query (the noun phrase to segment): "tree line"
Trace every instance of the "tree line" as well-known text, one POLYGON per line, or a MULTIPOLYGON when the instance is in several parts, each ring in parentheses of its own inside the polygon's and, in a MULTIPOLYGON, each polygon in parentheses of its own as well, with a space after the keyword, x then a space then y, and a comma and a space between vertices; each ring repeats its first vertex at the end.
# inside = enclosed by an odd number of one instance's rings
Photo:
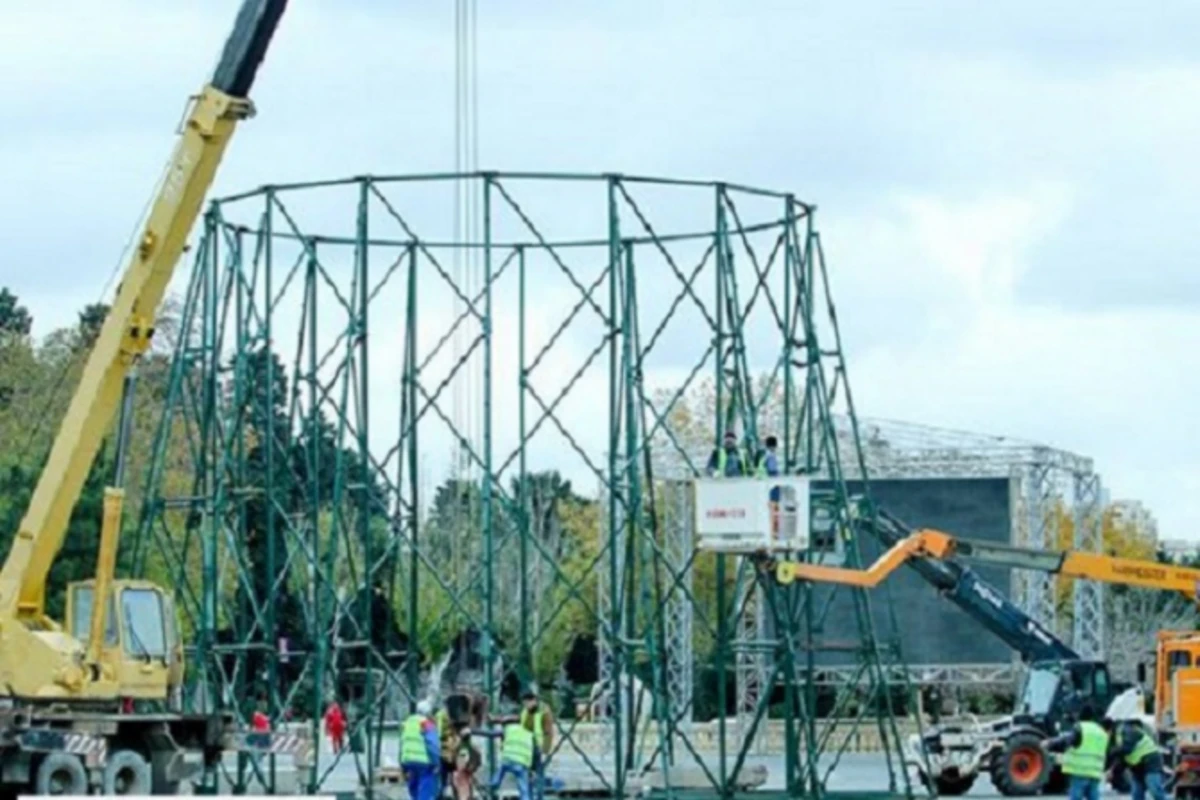
MULTIPOLYGON (((294 391, 279 355, 264 347, 247 354, 235 431, 248 445, 245 457, 248 485, 256 488, 245 504, 245 580, 228 580, 218 639, 229 644, 262 635, 255 609, 273 603, 277 631, 295 651, 311 651, 318 637, 351 639, 364 614, 371 616, 372 649, 399 670, 403 659, 388 654, 420 653, 423 669, 452 654, 458 668, 474 668, 470 650, 485 610, 482 571, 487 552, 480 531, 481 495, 478 482, 445 478, 420 512, 418 558, 401 542, 403 527, 386 477, 347 441, 336 420, 318 416, 298 425, 288 402, 294 391), (313 577, 293 536, 267 524, 267 515, 307 508, 314 496, 320 498, 318 539, 352 526, 369 534, 341 547, 330 578, 344 594, 345 618, 329 631, 315 628, 313 577), (348 505, 367 510, 362 525, 341 518, 348 505), (405 587, 415 565, 418 587, 415 608, 405 587), (268 571, 268 552, 275 553, 276 575, 268 571), (377 561, 364 570, 366 547, 377 561), (277 478, 267 485, 268 457, 277 478), (281 564, 296 564, 280 582, 281 564)), ((545 685, 560 681, 573 663, 576 682, 593 682, 601 580, 607 580, 602 507, 554 470, 509 479, 496 503, 493 524, 493 624, 509 662, 528 661, 530 677, 545 685), (523 629, 534 641, 521 653, 523 629)), ((75 323, 35 340, 33 315, 8 289, 0 289, 0 442, 0 548, 7 552, 107 308, 96 304, 80 310, 75 323)), ((155 434, 166 409, 173 348, 179 337, 179 306, 167 301, 154 346, 141 362, 129 459, 124 543, 141 518, 155 434)), ((70 533, 49 577, 48 611, 61 617, 66 583, 93 575, 104 488, 113 478, 111 435, 89 474, 70 521, 70 533)), ((710 381, 685 394, 668 415, 674 441, 655 439, 655 470, 664 473, 702 467, 711 443, 716 398, 710 381)), ((1105 609, 1113 652, 1134 653, 1133 640, 1153 635, 1140 628, 1196 615, 1176 600, 1132 591, 1108 590, 1105 609)), ((706 626, 696 625, 694 635, 697 713, 703 718, 716 712, 716 652, 706 626)), ((1105 547, 1119 554, 1155 558, 1151 535, 1109 510, 1104 521, 1105 547)), ((690 561, 689 602, 712 620, 717 596, 715 558, 703 553, 690 561)), ((182 437, 170 438, 159 483, 186 492, 194 465, 182 437)), ((371 666, 367 649, 340 652, 335 668, 344 671, 371 666)), ((247 675, 264 675, 269 657, 263 650, 236 655, 247 675)), ((146 563, 147 576, 169 585, 173 578, 166 564, 152 557, 146 563)), ((778 401, 764 407, 765 432, 778 432, 778 401)), ((1063 510, 1058 523, 1060 543, 1071 542, 1071 519, 1063 510)), ((1067 583, 1060 582, 1060 605, 1069 614, 1067 583)), ((198 563, 188 562, 189 581, 199 586, 198 563)), ((123 548, 121 567, 127 574, 134 566, 123 548)), ((300 661, 283 668, 298 680, 300 661)), ((638 665, 649 681, 651 664, 638 665)), ((731 685, 725 692, 731 704, 736 693, 731 685)), ((664 408, 667 394, 655 400, 664 408)))

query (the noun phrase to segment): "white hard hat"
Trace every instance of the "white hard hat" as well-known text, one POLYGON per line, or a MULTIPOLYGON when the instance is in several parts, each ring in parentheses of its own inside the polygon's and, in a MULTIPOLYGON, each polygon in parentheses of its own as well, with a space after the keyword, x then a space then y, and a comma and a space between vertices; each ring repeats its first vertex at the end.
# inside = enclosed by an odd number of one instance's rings
POLYGON ((420 715, 427 716, 431 715, 432 711, 432 704, 429 700, 425 699, 418 702, 416 706, 416 713, 420 715))

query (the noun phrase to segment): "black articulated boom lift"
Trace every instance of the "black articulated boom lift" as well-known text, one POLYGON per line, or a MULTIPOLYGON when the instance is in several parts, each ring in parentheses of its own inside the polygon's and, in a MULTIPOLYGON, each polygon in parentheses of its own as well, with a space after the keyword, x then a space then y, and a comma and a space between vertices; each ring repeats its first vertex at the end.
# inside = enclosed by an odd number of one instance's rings
POLYGON ((244 0, 213 77, 192 102, 162 183, 123 275, 115 299, 91 352, 0 576, 0 791, 43 794, 176 794, 181 780, 190 778, 199 759, 211 766, 232 749, 303 755, 307 745, 296 737, 240 734, 230 714, 183 714, 179 700, 184 674, 183 650, 171 595, 150 582, 114 579, 123 497, 122 485, 136 366, 152 339, 159 307, 225 150, 239 122, 254 113, 248 94, 288 0, 244 0), (68 586, 66 619, 61 623, 45 615, 48 575, 67 534, 68 521, 103 440, 118 414, 115 479, 105 494, 100 546, 94 579, 68 586), (169 712, 142 713, 138 706, 154 701, 169 712))

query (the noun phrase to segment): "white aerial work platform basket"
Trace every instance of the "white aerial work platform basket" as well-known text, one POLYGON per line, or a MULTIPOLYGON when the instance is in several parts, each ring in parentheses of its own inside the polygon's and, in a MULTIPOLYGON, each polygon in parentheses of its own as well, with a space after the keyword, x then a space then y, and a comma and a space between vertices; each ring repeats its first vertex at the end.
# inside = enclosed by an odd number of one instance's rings
POLYGON ((694 482, 694 497, 696 546, 702 550, 733 553, 748 553, 804 550, 808 546, 810 519, 810 478, 799 476, 778 476, 765 478, 745 477, 698 478, 694 482))

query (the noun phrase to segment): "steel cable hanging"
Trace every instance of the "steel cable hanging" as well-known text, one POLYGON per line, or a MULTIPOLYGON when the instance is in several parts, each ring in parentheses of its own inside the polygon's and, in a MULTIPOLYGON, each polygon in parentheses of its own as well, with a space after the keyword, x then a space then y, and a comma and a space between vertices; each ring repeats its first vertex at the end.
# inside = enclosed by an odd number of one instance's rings
MULTIPOLYGON (((472 560, 465 553, 467 533, 479 529, 478 509, 473 497, 483 474, 468 452, 478 444, 482 426, 482 359, 472 354, 476 332, 466 325, 456 328, 453 337, 453 353, 456 364, 468 359, 454 383, 452 413, 456 436, 451 445, 451 475, 457 490, 464 493, 455 506, 453 539, 451 543, 452 573, 456 584, 463 577, 462 572, 472 560)), ((473 175, 478 169, 477 87, 477 8, 475 0, 455 0, 455 78, 454 121, 455 139, 454 172, 459 175, 473 175)), ((454 184, 453 239, 455 243, 452 270, 459 292, 454 301, 454 314, 457 319, 467 312, 464 299, 477 297, 482 286, 480 271, 482 261, 476 245, 480 240, 481 185, 473 178, 459 178, 454 184)))

